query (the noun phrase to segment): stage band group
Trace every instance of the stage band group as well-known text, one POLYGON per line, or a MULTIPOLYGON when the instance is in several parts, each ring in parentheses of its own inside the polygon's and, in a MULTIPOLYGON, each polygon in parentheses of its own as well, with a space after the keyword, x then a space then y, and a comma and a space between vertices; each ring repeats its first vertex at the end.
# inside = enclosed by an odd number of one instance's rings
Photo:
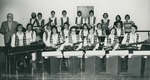
MULTIPOLYGON (((42 17, 42 13, 35 14, 37 13, 33 12, 29 21, 29 22, 26 27, 23 27, 23 25, 15 21, 13 21, 13 15, 12 13, 8 13, 7 17, 7 21, 4 21, 1 26, 0 33, 4 35, 5 46, 8 47, 14 47, 30 45, 35 42, 45 44, 46 48, 46 50, 59 51, 65 51, 90 50, 105 50, 107 51, 112 50, 116 50, 126 48, 119 45, 123 44, 127 47, 131 43, 141 42, 140 41, 140 35, 136 33, 137 29, 137 27, 134 22, 130 20, 130 16, 129 15, 125 15, 125 19, 124 23, 121 19, 120 15, 115 16, 115 21, 113 26, 111 27, 109 18, 107 13, 104 13, 100 23, 96 23, 96 17, 94 16, 94 12, 93 10, 89 11, 89 16, 86 20, 82 17, 82 13, 81 11, 77 11, 77 16, 75 19, 75 25, 72 26, 69 22, 69 17, 67 17, 67 11, 63 9, 62 13, 61 22, 60 26, 58 26, 57 21, 58 20, 55 16, 55 11, 51 11, 51 16, 49 19, 48 23, 45 23, 45 21, 42 17)), ((140 49, 142 45, 138 44, 140 45, 133 45, 131 46, 135 49, 140 49)))

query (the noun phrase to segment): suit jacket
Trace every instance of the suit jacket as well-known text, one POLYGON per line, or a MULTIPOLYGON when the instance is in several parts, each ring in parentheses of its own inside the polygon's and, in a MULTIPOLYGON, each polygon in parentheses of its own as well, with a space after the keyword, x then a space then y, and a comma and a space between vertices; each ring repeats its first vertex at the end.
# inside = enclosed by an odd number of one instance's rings
POLYGON ((13 21, 12 20, 11 30, 10 30, 8 25, 8 21, 6 21, 2 22, 2 23, 0 31, 4 36, 4 42, 7 43, 8 43, 14 33, 16 33, 16 27, 18 23, 19 22, 13 21))

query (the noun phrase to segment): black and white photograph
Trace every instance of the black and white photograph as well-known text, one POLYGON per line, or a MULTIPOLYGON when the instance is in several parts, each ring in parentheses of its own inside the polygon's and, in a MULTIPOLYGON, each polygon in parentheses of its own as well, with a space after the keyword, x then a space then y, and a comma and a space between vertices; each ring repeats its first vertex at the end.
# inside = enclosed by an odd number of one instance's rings
POLYGON ((150 80, 150 0, 0 0, 0 80, 150 80))

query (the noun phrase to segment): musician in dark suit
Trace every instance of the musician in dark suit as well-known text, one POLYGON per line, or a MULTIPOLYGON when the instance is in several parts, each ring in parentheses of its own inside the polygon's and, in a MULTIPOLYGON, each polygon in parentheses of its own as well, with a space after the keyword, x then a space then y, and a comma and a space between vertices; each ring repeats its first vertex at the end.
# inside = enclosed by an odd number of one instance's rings
POLYGON ((13 21, 13 17, 14 18, 12 13, 8 13, 7 16, 7 21, 2 22, 1 29, 0 30, 1 34, 5 35, 4 36, 4 40, 5 44, 6 47, 10 47, 11 45, 11 39, 12 35, 16 32, 16 27, 18 23, 19 22, 13 21))

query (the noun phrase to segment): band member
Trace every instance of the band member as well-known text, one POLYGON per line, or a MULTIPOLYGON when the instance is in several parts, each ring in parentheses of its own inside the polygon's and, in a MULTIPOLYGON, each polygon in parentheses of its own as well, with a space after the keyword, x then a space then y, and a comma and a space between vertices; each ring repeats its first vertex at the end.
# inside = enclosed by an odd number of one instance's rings
POLYGON ((102 25, 103 24, 99 23, 98 22, 96 32, 98 36, 102 36, 107 34, 106 33, 105 29, 102 29, 102 25))
POLYGON ((125 34, 123 26, 123 21, 122 23, 120 15, 117 15, 116 17, 116 21, 114 23, 114 28, 116 29, 118 38, 120 43, 122 42, 124 34, 125 34))
POLYGON ((82 43, 81 37, 80 36, 76 34, 77 28, 76 26, 72 26, 70 29, 68 37, 65 42, 61 47, 60 50, 77 50, 81 49, 82 45, 81 43, 82 43))
POLYGON ((43 35, 44 29, 45 21, 46 20, 42 19, 42 13, 38 13, 38 17, 37 22, 38 23, 36 28, 35 26, 36 35, 37 33, 37 39, 38 37, 41 41, 43 35))
POLYGON ((49 19, 50 25, 53 26, 57 26, 57 17, 55 17, 55 11, 51 11, 51 17, 49 19))
POLYGON ((110 20, 108 18, 108 13, 104 13, 103 15, 103 19, 101 19, 102 29, 106 29, 104 30, 111 28, 109 27, 110 25, 110 20))
MULTIPOLYGON (((24 46, 28 45, 25 43, 27 43, 26 40, 26 35, 23 31, 24 28, 23 28, 22 24, 18 24, 17 27, 17 32, 13 34, 11 42, 11 46, 13 47, 24 46)), ((16 58, 17 64, 17 68, 22 67, 20 66, 25 67, 25 66, 24 62, 25 64, 24 60, 25 62, 24 58, 25 60, 24 55, 19 55, 15 56, 18 58, 16 58)))
POLYGON ((47 41, 48 37, 50 38, 51 34, 51 27, 52 26, 48 25, 47 24, 45 32, 43 34, 43 42, 44 42, 46 46, 48 46, 47 43, 48 39, 47 41))
POLYGON ((67 17, 67 12, 68 11, 64 10, 62 12, 63 17, 61 17, 61 26, 62 28, 64 24, 66 21, 69 25, 69 17, 67 17))
POLYGON ((116 29, 115 27, 117 33, 116 34, 118 37, 120 45, 124 37, 125 32, 124 31, 123 27, 119 21, 116 25, 116 29))
POLYGON ((80 35, 82 39, 83 40, 86 36, 87 38, 87 36, 89 32, 89 28, 87 24, 85 23, 83 24, 83 28, 84 29, 80 30, 80 35))
POLYGON ((38 13, 37 15, 38 17, 37 22, 38 20, 38 27, 40 27, 44 26, 45 22, 44 18, 43 20, 42 17, 42 13, 38 13))
MULTIPOLYGON (((76 34, 77 28, 76 26, 72 26, 70 29, 69 34, 66 40, 65 39, 65 43, 61 45, 60 50, 67 51, 72 51, 81 49, 82 45, 81 43, 81 39, 79 35, 76 34)), ((61 69, 64 71, 66 71, 71 68, 68 67, 73 64, 72 63, 70 60, 71 59, 68 59, 63 56, 62 62, 61 65, 61 69)), ((76 63, 76 64, 80 66, 80 63, 76 63)))
POLYGON ((102 29, 102 24, 100 23, 97 24, 97 30, 96 28, 95 34, 98 38, 99 42, 102 42, 100 43, 99 44, 99 48, 100 50, 102 48, 104 44, 105 37, 106 33, 106 30, 104 29, 102 29), (100 47, 101 47, 101 48, 100 48, 100 47))
POLYGON ((105 51, 109 50, 113 50, 117 49, 119 45, 118 41, 118 37, 116 35, 116 31, 113 27, 110 31, 110 34, 106 36, 104 43, 104 50, 107 50, 105 51))
POLYGON ((26 33, 25 31, 26 35, 26 41, 27 43, 25 44, 30 45, 30 43, 32 43, 36 41, 36 34, 34 30, 33 32, 33 26, 29 23, 28 25, 27 23, 26 29, 26 33))
POLYGON ((50 50, 59 50, 60 46, 60 45, 57 44, 61 44, 63 41, 61 35, 59 34, 56 26, 53 26, 51 29, 52 32, 51 33, 50 38, 49 36, 45 42, 46 46, 49 47, 50 50))
POLYGON ((120 15, 117 15, 115 19, 117 20, 114 22, 114 28, 116 28, 118 23, 120 23, 122 29, 123 25, 123 21, 122 23, 120 15))
POLYGON ((134 25, 134 22, 130 20, 130 16, 127 14, 126 16, 125 14, 125 18, 124 25, 125 33, 130 33, 131 31, 131 27, 133 23, 134 25))
POLYGON ((66 21, 66 23, 64 23, 64 26, 61 32, 61 34, 63 38, 64 42, 67 38, 69 33, 69 25, 66 21))
POLYGON ((11 46, 14 47, 23 46, 27 45, 26 42, 26 35, 23 31, 24 28, 23 28, 22 24, 18 24, 17 27, 17 32, 14 34, 13 34, 11 42, 11 46))
POLYGON ((99 45, 98 42, 99 44, 98 39, 99 38, 95 35, 94 34, 94 28, 91 28, 89 31, 89 33, 87 37, 85 38, 84 39, 83 48, 86 50, 94 50, 98 49, 99 45))
MULTIPOLYGON (((27 23, 26 29, 26 33, 25 31, 26 37, 26 44, 28 45, 32 45, 30 44, 36 42, 36 34, 34 30, 33 32, 33 26, 29 23, 28 25, 27 23)), ((25 63, 28 67, 29 65, 29 64, 31 61, 32 60, 30 59, 35 60, 35 53, 28 53, 25 55, 25 63), (30 55, 32 54, 32 56, 30 55)))
MULTIPOLYGON (((131 28, 131 32, 130 33, 126 33, 122 42, 122 44, 125 44, 126 46, 127 47, 131 47, 132 46, 131 50, 132 49, 140 49, 141 47, 141 45, 130 45, 130 43, 136 43, 141 41, 139 34, 136 33, 137 29, 137 26, 136 25, 132 25, 131 28)), ((129 48, 127 48, 127 49, 128 49, 129 48)))
POLYGON ((89 13, 89 17, 87 18, 87 22, 89 26, 89 28, 94 27, 95 27, 96 21, 96 17, 94 15, 94 11, 92 9, 89 13))
POLYGON ((82 12, 80 11, 78 11, 77 14, 77 16, 75 20, 75 23, 79 29, 81 28, 83 23, 84 23, 84 20, 82 16, 82 12))
POLYGON ((34 12, 33 11, 31 15, 30 22, 28 22, 34 26, 32 27, 37 27, 38 25, 38 21, 36 17, 36 13, 34 12))
POLYGON ((8 13, 7 16, 7 21, 2 22, 1 28, 0 31, 1 34, 4 35, 4 40, 6 48, 7 47, 11 47, 11 39, 13 34, 16 33, 16 27, 18 23, 19 22, 13 21, 13 17, 14 18, 12 13, 8 13))
POLYGON ((116 22, 116 28, 115 28, 117 32, 117 34, 116 32, 117 36, 124 36, 125 33, 123 27, 119 21, 117 24, 116 22))

